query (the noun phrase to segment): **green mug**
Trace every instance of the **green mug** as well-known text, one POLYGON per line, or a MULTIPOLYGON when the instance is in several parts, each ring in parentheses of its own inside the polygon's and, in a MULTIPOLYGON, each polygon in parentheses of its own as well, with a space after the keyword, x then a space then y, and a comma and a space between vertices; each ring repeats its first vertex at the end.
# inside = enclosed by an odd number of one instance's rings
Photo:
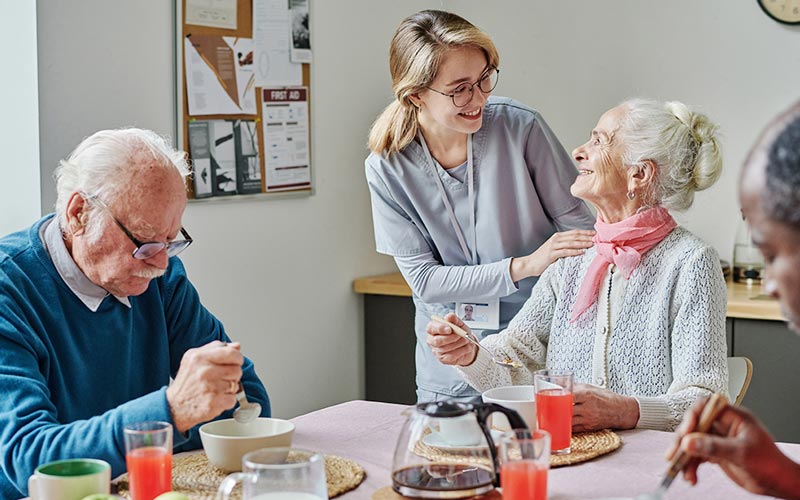
POLYGON ((92 494, 103 493, 108 494, 110 490, 110 481, 111 467, 106 461, 94 459, 68 459, 48 463, 37 467, 28 481, 29 497, 33 500, 80 500, 92 494))

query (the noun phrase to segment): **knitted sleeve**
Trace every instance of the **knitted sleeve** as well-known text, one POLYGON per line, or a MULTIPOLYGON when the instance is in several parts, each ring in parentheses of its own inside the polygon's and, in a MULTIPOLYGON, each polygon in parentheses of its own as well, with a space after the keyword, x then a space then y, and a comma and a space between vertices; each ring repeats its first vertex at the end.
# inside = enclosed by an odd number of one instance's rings
POLYGON ((534 286, 531 295, 522 308, 510 322, 507 328, 498 334, 487 337, 481 342, 499 359, 508 358, 521 364, 525 368, 509 369, 495 364, 486 352, 480 349, 476 359, 471 365, 457 368, 471 386, 481 391, 498 386, 532 384, 534 371, 544 368, 548 341, 559 287, 558 278, 562 261, 558 261, 548 267, 534 286))
POLYGON ((725 323, 727 292, 717 253, 713 248, 706 246, 697 250, 689 257, 681 268, 673 294, 670 315, 673 319, 671 334, 671 356, 672 381, 665 395, 656 397, 637 397, 640 409, 640 419, 637 427, 671 431, 677 427, 685 412, 698 397, 713 392, 727 393, 728 380, 725 323))

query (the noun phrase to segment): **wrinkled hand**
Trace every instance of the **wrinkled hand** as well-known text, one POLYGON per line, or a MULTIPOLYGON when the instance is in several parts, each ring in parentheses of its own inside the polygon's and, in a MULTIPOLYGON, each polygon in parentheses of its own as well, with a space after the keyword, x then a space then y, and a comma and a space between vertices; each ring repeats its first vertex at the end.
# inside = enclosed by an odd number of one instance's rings
POLYGON ((177 430, 182 433, 194 426, 212 419, 234 406, 236 402, 235 394, 238 390, 238 383, 242 375, 242 366, 244 358, 240 351, 240 343, 224 343, 215 341, 200 347, 188 350, 182 358, 178 372, 173 382, 166 391, 166 396, 177 430))
POLYGON ((692 432, 696 426, 703 408, 708 398, 701 398, 687 411, 681 424, 676 431, 678 438, 668 453, 668 459, 672 457, 679 447, 693 458, 684 469, 684 478, 694 485, 698 482, 697 470, 699 465, 706 461, 718 464, 727 475, 737 484, 752 493, 775 496, 783 498, 800 498, 800 466, 784 455, 775 445, 771 436, 752 414, 745 410, 727 405, 718 415, 708 434, 692 432))
POLYGON ((583 432, 600 430, 609 428, 618 429, 630 429, 635 427, 639 419, 639 411, 638 402, 633 398, 621 395, 609 390, 586 384, 575 384, 573 388, 573 418, 572 423, 574 432, 583 432))
POLYGON ((593 245, 592 238, 596 232, 590 230, 570 230, 553 234, 550 238, 535 251, 527 256, 512 259, 511 266, 511 279, 516 282, 524 278, 532 276, 540 276, 548 266, 560 258, 570 256, 580 255, 593 245))
MULTIPOLYGON (((431 320, 426 327, 427 337, 426 342, 430 346, 433 353, 442 364, 451 365, 467 366, 473 363, 477 355, 478 347, 468 341, 453 331, 450 326, 431 320)), ((454 313, 449 313, 443 318, 464 329, 469 335, 473 335, 469 327, 454 313)))

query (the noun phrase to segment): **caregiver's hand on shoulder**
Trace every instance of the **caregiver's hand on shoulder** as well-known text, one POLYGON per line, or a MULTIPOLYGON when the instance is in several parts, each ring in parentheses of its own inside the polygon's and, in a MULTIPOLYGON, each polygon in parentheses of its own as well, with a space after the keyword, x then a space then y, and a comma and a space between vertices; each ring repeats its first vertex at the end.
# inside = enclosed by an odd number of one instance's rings
POLYGON ((585 250, 593 245, 592 239, 595 233, 593 230, 570 230, 553 234, 550 238, 535 251, 527 256, 512 258, 510 271, 512 280, 516 282, 528 277, 541 275, 547 267, 558 259, 563 257, 581 255, 585 250))
POLYGON ((638 403, 634 398, 618 394, 612 391, 587 384, 575 384, 573 388, 573 432, 580 432, 595 431, 609 428, 618 429, 630 429, 635 427, 639 419, 639 408, 638 403))
MULTIPOLYGON (((473 344, 454 332, 451 327, 432 319, 426 326, 427 337, 426 341, 433 353, 441 363, 448 365, 468 366, 476 359, 478 347, 473 344)), ((453 313, 445 315, 444 319, 460 327, 469 335, 473 335, 469 327, 453 313)))
POLYGON ((679 447, 692 457, 684 470, 684 479, 695 485, 698 480, 697 470, 700 463, 707 461, 718 464, 729 478, 743 488, 753 493, 784 498, 800 498, 800 465, 788 458, 778 449, 769 433, 751 413, 744 409, 727 405, 718 415, 707 434, 693 432, 707 398, 700 398, 685 415, 683 420, 677 431, 678 439, 671 449, 669 455, 673 455, 679 447))

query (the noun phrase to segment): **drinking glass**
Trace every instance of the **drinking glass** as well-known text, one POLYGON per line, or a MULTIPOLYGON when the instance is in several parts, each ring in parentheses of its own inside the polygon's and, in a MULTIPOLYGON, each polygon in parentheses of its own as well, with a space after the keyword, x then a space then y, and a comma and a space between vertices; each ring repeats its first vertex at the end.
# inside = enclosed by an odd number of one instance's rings
POLYGON ((160 494, 171 491, 172 448, 172 425, 166 422, 150 421, 126 425, 124 429, 127 468, 130 494, 132 500, 152 500, 160 494))
POLYGON ((549 432, 551 436, 551 448, 553 454, 565 454, 570 452, 570 446, 572 426, 573 400, 573 372, 564 370, 539 370, 534 373, 534 383, 537 411, 537 417, 538 427, 549 432))
POLYGON ((228 499, 238 482, 242 482, 242 499, 247 500, 328 500, 324 459, 321 454, 305 449, 282 447, 265 448, 245 454, 242 459, 242 472, 228 475, 221 484, 218 491, 218 498, 228 499))
POLYGON ((547 478, 550 462, 550 434, 546 431, 539 429, 529 432, 522 430, 504 433, 500 441, 500 482, 503 500, 547 500, 547 478), (522 438, 516 436, 531 436, 522 438))

